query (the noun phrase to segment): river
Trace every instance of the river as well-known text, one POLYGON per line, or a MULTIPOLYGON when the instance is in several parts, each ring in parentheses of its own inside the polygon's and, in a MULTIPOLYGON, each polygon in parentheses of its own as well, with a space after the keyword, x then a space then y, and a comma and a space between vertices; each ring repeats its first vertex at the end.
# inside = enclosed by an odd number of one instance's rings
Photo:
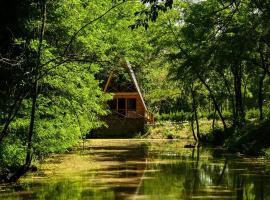
POLYGON ((37 172, 29 173, 25 176, 16 184, 4 185, 0 185, 0 200, 29 200, 33 199, 42 200, 70 200, 93 199, 101 200, 106 199, 110 200, 121 199, 133 200, 138 199, 164 200, 169 199, 246 199, 250 200, 255 199, 270 199, 270 162, 263 158, 253 158, 230 154, 221 148, 211 148, 202 146, 193 148, 184 148, 190 142, 186 140, 146 140, 126 139, 100 140, 88 140, 77 148, 65 154, 56 154, 41 163, 37 172))

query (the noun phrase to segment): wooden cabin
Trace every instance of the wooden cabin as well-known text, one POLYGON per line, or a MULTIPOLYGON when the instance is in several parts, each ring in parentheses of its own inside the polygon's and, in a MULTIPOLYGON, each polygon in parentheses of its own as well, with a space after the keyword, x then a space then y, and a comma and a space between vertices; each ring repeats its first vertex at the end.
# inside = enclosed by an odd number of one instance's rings
POLYGON ((103 138, 121 138, 130 137, 135 134, 144 132, 144 127, 147 122, 153 122, 153 118, 152 114, 148 112, 147 108, 142 95, 140 88, 133 70, 129 62, 127 60, 121 64, 122 68, 117 71, 116 69, 110 72, 104 86, 104 91, 113 94, 113 99, 108 103, 111 111, 111 115, 107 116, 104 120, 109 127, 104 127, 95 131, 94 137, 103 138))

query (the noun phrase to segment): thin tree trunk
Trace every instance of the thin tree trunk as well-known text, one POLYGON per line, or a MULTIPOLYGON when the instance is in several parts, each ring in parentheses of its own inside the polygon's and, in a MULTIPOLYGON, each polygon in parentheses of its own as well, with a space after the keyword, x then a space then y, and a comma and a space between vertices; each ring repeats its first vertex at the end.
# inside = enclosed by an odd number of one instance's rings
POLYGON ((247 83, 245 80, 244 86, 243 99, 243 106, 247 105, 246 104, 247 88, 247 83))
MULTIPOLYGON (((21 98, 17 99, 11 107, 10 112, 9 110, 8 116, 4 124, 4 126, 2 130, 1 129, 0 139, 0 143, 2 142, 4 138, 8 135, 8 129, 10 124, 13 120, 17 114, 20 108, 22 102, 24 98, 25 97, 19 97, 21 98)), ((28 94, 24 95, 27 96, 27 95, 28 94)))
POLYGON ((31 112, 30 123, 28 136, 27 143, 27 150, 25 164, 28 168, 31 164, 32 158, 32 141, 34 133, 35 116, 36 110, 36 102, 38 95, 38 82, 36 81, 34 85, 32 100, 32 105, 31 112))
POLYGON ((216 129, 215 128, 215 124, 216 112, 216 108, 215 110, 212 123, 212 130, 216 129))
POLYGON ((261 78, 260 77, 259 85, 258 100, 258 104, 260 115, 260 120, 263 120, 264 119, 263 112, 263 83, 266 75, 266 71, 264 71, 264 72, 261 78))
POLYGON ((8 129, 11 122, 13 118, 12 116, 13 114, 13 110, 12 108, 9 112, 8 116, 5 122, 2 130, 0 136, 0 144, 4 138, 8 135, 8 129))
POLYGON ((194 111, 196 124, 197 137, 200 142, 201 140, 200 131, 198 118, 197 113, 197 109, 196 107, 194 111))
POLYGON ((195 119, 196 125, 196 132, 198 140, 201 141, 200 131, 198 118, 197 111, 197 106, 195 98, 195 90, 194 92, 193 87, 191 91, 192 97, 192 103, 193 111, 195 119))
POLYGON ((197 73, 197 75, 200 81, 201 81, 208 91, 211 99, 212 99, 214 106, 216 110, 217 111, 220 118, 222 122, 225 133, 227 130, 227 126, 224 118, 219 108, 218 104, 214 95, 211 89, 208 84, 204 81, 202 77, 197 73))
POLYGON ((46 0, 42 0, 42 24, 40 32, 39 41, 39 43, 37 55, 36 69, 35 70, 36 72, 35 79, 32 96, 32 104, 31 113, 29 130, 27 142, 27 152, 26 157, 25 164, 28 168, 31 164, 32 158, 32 141, 34 133, 35 118, 36 108, 36 103, 38 95, 38 80, 37 78, 39 74, 39 68, 41 61, 41 54, 43 42, 44 33, 45 29, 46 13, 46 0))
POLYGON ((198 140, 195 133, 194 126, 194 114, 192 114, 191 125, 192 132, 194 140, 197 142, 198 140))

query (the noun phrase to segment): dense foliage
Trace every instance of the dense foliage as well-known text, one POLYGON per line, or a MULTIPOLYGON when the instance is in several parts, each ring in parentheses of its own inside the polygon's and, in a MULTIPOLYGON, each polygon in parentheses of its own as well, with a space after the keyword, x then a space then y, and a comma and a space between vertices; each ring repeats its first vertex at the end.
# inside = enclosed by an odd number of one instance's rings
POLYGON ((154 109, 159 105, 164 108, 166 113, 179 112, 189 112, 193 113, 192 121, 196 121, 198 139, 200 139, 199 118, 207 112, 218 117, 221 121, 225 132, 229 127, 233 127, 237 130, 244 128, 251 118, 262 120, 269 118, 269 41, 269 13, 270 5, 268 1, 255 1, 243 0, 225 1, 209 0, 207 1, 175 1, 173 9, 161 16, 150 28, 151 34, 150 44, 156 47, 155 56, 148 70, 151 72, 151 67, 156 66, 150 77, 155 84, 152 86, 147 83, 148 95, 153 92, 148 102, 153 102, 154 109), (168 76, 163 79, 164 69, 168 76), (157 88, 160 92, 160 97, 158 95, 157 88), (159 67, 156 63, 162 63, 159 67))
POLYGON ((20 177, 24 172, 28 170, 33 160, 41 159, 50 153, 64 151, 76 144, 93 129, 101 126, 100 116, 108 113, 106 103, 111 97, 103 92, 100 84, 103 80, 97 79, 103 71, 109 70, 113 66, 118 64, 120 57, 138 54, 134 49, 139 48, 143 41, 138 38, 138 42, 132 42, 136 35, 128 27, 134 23, 133 14, 136 10, 140 11, 144 6, 139 2, 134 4, 124 1, 103 1, 63 0, 57 1, 49 0, 31 1, 33 0, 18 1, 14 0, 7 3, 1 2, 1 13, 5 19, 1 28, 0 71, 1 77, 0 120, 1 124, 0 141, 0 170, 1 178, 13 181, 20 177))

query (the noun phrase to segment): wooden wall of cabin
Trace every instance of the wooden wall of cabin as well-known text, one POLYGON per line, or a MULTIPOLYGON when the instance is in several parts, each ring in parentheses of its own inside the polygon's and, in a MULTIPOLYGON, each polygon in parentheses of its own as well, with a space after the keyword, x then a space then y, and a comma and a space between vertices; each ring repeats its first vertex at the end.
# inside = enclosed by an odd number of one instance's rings
POLYGON ((143 105, 143 103, 140 98, 139 93, 135 92, 131 92, 133 93, 114 93, 113 98, 114 99, 122 99, 120 98, 129 99, 136 99, 136 112, 139 116, 144 117, 145 117, 145 109, 143 105))

